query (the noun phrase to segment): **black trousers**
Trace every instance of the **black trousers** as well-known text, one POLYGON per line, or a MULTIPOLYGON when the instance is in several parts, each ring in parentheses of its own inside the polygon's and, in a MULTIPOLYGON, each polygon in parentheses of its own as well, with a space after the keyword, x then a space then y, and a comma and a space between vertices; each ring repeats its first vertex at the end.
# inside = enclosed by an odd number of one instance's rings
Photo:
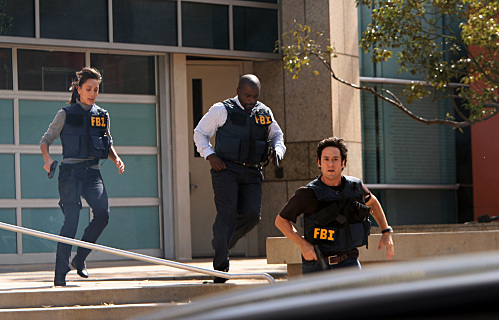
MULTIPOLYGON (((95 243, 108 223, 110 210, 109 209, 108 198, 99 169, 86 168, 84 164, 64 165, 60 165, 59 179, 58 177, 60 200, 59 204, 65 217, 64 222, 59 235, 70 238, 74 238, 77 231, 80 213, 82 207, 81 200, 83 196, 92 209, 93 215, 93 219, 85 230, 81 240, 93 243, 95 243)), ((64 243, 57 243, 56 266, 55 270, 56 274, 65 274, 70 271, 69 263, 72 246, 64 243)), ((78 247, 77 252, 77 258, 81 263, 84 262, 91 250, 86 248, 78 247)))
POLYGON ((261 219, 262 191, 262 187, 263 175, 258 168, 252 168, 226 161, 226 169, 221 171, 216 171, 211 168, 212 182, 217 213, 215 221, 213 225, 213 236, 212 245, 215 251, 213 266, 215 270, 226 270, 229 266, 229 249, 234 247, 239 239, 254 228, 261 219))

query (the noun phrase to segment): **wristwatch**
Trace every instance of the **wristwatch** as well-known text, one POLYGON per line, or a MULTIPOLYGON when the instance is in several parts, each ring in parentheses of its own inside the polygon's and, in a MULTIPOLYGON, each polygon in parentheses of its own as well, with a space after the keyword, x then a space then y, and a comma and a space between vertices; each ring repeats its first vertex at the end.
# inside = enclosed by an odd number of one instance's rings
POLYGON ((385 233, 389 232, 393 233, 393 228, 391 226, 387 226, 389 227, 381 231, 382 234, 386 234, 385 233))

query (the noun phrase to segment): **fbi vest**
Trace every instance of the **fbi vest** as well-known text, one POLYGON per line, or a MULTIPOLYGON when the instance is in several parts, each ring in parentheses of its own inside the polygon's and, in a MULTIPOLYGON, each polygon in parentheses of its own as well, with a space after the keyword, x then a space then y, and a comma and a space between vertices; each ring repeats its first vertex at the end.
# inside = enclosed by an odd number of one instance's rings
POLYGON ((315 213, 304 216, 304 227, 305 239, 314 245, 317 244, 324 255, 331 255, 351 250, 357 247, 367 245, 370 232, 370 222, 368 218, 370 207, 366 206, 364 198, 361 180, 354 177, 346 176, 341 177, 346 180, 342 191, 337 191, 326 185, 318 178, 317 178, 305 186, 313 190, 317 198, 319 204, 319 208, 315 213))
POLYGON ((270 109, 263 104, 259 103, 252 109, 250 114, 239 107, 234 99, 229 99, 222 102, 227 111, 227 119, 223 126, 219 127, 217 131, 215 143, 215 151, 218 157, 226 160, 233 161, 242 162, 255 165, 260 163, 266 161, 268 154, 268 145, 267 141, 269 126, 273 120, 271 114, 270 109))
POLYGON ((109 136, 105 135, 108 124, 108 115, 107 111, 95 105, 92 106, 90 110, 86 111, 78 103, 74 103, 70 106, 62 109, 66 112, 66 118, 65 123, 60 135, 63 148, 63 158, 69 158, 86 159, 92 157, 99 159, 107 159, 110 148, 110 141, 109 136))

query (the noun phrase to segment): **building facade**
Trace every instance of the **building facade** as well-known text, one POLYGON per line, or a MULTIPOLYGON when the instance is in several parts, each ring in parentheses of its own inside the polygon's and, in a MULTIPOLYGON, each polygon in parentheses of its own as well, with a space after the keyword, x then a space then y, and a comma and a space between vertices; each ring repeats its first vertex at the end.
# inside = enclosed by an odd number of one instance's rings
MULTIPOLYGON (((0 219, 4 222, 57 234, 63 222, 63 216, 58 206, 57 179, 47 179, 38 145, 41 137, 58 110, 64 107, 70 96, 68 89, 76 71, 85 66, 97 67, 104 77, 97 104, 111 112, 111 129, 116 148, 126 165, 126 174, 118 175, 111 161, 102 162, 102 173, 110 199, 111 213, 110 224, 98 242, 105 245, 162 257, 187 259, 192 256, 191 243, 204 243, 190 238, 192 234, 209 233, 203 211, 197 218, 205 228, 198 232, 196 222, 191 233, 190 202, 190 180, 199 178, 189 173, 189 160, 201 162, 194 157, 192 138, 193 118, 192 100, 196 101, 196 111, 201 112, 214 102, 234 95, 239 76, 253 71, 253 60, 278 60, 278 54, 273 53, 275 41, 278 37, 279 13, 277 1, 159 1, 97 0, 93 1, 8 0, 0 2, 0 58, 2 69, 0 79, 0 113, 2 137, 0 141, 0 156, 3 178, 0 184, 0 219)), ((2 230, 0 234, 2 263, 52 262, 56 243, 2 230)), ((92 217, 88 207, 84 202, 78 236, 92 217)), ((56 160, 61 160, 61 146, 58 140, 50 149, 56 160)), ((204 180, 192 193, 212 187, 204 180)), ((114 258, 97 252, 92 255, 93 259, 114 258)))
MULTIPOLYGON (((364 181, 377 195, 383 204, 390 223, 396 225, 433 224, 463 222, 473 220, 472 192, 470 146, 470 128, 461 131, 445 125, 428 125, 415 121, 392 105, 368 93, 361 93, 362 110, 363 162, 364 181)), ((373 87, 380 92, 384 89, 388 90, 404 101, 402 91, 413 81, 424 81, 423 75, 400 72, 395 58, 379 63, 373 63, 370 56, 361 53, 359 66, 362 84, 373 87)), ((451 99, 434 100, 431 96, 405 105, 414 113, 427 119, 444 118, 448 115, 454 115, 454 107, 451 99)), ((359 6, 359 22, 360 30, 366 30, 371 20, 370 8, 359 6)), ((397 49, 393 49, 393 56, 396 57, 397 49)))
MULTIPOLYGON (((47 179, 38 143, 56 113, 70 98, 69 87, 75 72, 85 65, 101 70, 103 81, 97 104, 110 112, 115 147, 126 164, 126 173, 118 175, 112 161, 103 161, 102 170, 111 205, 110 223, 97 243, 169 259, 183 260, 212 256, 211 239, 215 211, 208 162, 197 155, 192 138, 193 128, 213 103, 236 95, 237 81, 242 74, 255 73, 262 82, 261 101, 270 106, 285 135, 287 153, 280 169, 265 167, 264 198, 261 224, 241 240, 233 251, 232 255, 265 256, 265 237, 281 235, 273 225, 276 214, 296 189, 319 174, 315 154, 316 143, 323 138, 334 135, 343 137, 349 145, 349 159, 345 174, 364 177, 373 189, 378 189, 391 224, 422 223, 405 218, 404 208, 393 204, 412 196, 382 189, 390 184, 440 185, 439 194, 431 187, 422 196, 435 196, 430 209, 436 211, 456 200, 456 180, 451 177, 454 150, 446 147, 435 151, 436 160, 428 166, 442 177, 436 180, 420 174, 417 180, 400 180, 390 163, 380 156, 380 148, 389 148, 371 141, 387 134, 372 127, 372 110, 365 107, 375 104, 356 90, 334 81, 325 69, 316 76, 304 72, 297 81, 284 72, 280 54, 273 51, 281 33, 290 29, 294 20, 324 31, 334 44, 338 57, 332 63, 339 76, 353 83, 359 83, 360 71, 366 77, 358 49, 358 16, 362 17, 353 0, 269 0, 263 1, 195 0, 0 0, 0 165, 0 221, 57 234, 64 220, 58 205, 57 181, 47 179), (394 180, 380 178, 378 169, 384 176, 394 175, 394 180)), ((0 229, 0 254, 2 263, 53 262, 56 243, 0 229)), ((438 134, 438 146, 447 145, 453 134, 436 127, 428 135, 438 134)), ((456 222, 454 206, 441 217, 433 217, 425 223, 456 222)), ((92 214, 85 202, 77 236, 81 235, 92 214)), ((61 160, 61 147, 59 141, 50 148, 55 160, 61 160)), ((93 252, 91 260, 118 259, 107 254, 93 252)), ((383 127, 397 130, 394 124, 385 123, 383 127)), ((395 150, 402 145, 394 142, 389 147, 395 150)))

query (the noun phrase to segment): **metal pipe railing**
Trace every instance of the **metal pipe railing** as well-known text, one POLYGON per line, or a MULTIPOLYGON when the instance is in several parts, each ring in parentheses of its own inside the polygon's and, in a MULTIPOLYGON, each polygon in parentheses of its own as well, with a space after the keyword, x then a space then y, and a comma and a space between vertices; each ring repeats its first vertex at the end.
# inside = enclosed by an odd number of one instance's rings
POLYGON ((83 241, 52 234, 40 231, 0 222, 0 228, 11 231, 25 234, 45 239, 77 246, 108 253, 128 258, 171 267, 210 275, 228 279, 264 279, 272 284, 276 282, 273 277, 266 273, 250 273, 234 274, 197 267, 181 263, 159 258, 123 250, 83 241))

